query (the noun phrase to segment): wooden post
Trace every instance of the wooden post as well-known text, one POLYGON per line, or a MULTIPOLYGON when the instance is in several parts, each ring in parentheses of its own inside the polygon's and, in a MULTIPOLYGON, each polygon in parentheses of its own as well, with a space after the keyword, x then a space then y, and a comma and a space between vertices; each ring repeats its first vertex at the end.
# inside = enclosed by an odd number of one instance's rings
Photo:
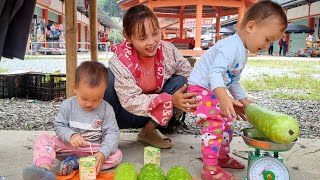
POLYGON ((90 0, 89 8, 90 14, 89 13, 90 23, 90 39, 91 57, 91 61, 98 61, 98 53, 97 40, 98 42, 97 33, 97 0, 90 0))
POLYGON ((65 6, 66 14, 65 12, 66 24, 66 72, 67 82, 66 80, 67 85, 66 92, 67 98, 68 98, 75 95, 74 91, 73 86, 75 79, 75 75, 77 64, 77 13, 76 0, 68 0, 66 1, 65 2, 65 6))

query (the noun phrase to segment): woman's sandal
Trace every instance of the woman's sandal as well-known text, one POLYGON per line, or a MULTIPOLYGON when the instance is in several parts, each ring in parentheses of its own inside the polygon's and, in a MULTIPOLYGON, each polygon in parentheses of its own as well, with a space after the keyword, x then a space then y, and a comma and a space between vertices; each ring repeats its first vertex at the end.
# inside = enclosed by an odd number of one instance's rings
POLYGON ((215 171, 211 170, 209 170, 204 164, 202 172, 202 180, 235 180, 236 178, 231 174, 223 170, 221 167, 217 166, 216 165, 216 169, 215 171))
POLYGON ((66 159, 61 162, 59 171, 59 175, 64 176, 68 175, 74 171, 75 170, 79 169, 79 166, 78 161, 76 156, 68 156, 66 159), (65 165, 66 165, 67 169, 65 173, 63 170, 65 165))
POLYGON ((137 140, 159 148, 165 149, 169 148, 173 145, 171 139, 168 137, 163 135, 158 129, 154 129, 151 134, 148 134, 148 136, 144 135, 140 132, 137 137, 137 140))
POLYGON ((240 169, 244 169, 245 167, 246 166, 242 163, 238 161, 232 157, 231 158, 228 154, 227 157, 227 158, 222 159, 218 159, 218 164, 216 164, 222 168, 240 169))

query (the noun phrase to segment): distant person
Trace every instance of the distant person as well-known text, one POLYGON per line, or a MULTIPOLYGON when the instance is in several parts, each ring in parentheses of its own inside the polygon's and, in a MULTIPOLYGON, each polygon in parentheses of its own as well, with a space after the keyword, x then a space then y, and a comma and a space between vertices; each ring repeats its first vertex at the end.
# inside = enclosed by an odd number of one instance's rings
POLYGON ((288 48, 288 44, 286 40, 284 40, 283 43, 283 56, 286 56, 287 48, 288 48))
POLYGON ((278 43, 279 47, 279 56, 281 56, 281 54, 283 47, 283 41, 284 37, 281 37, 278 43))
POLYGON ((273 47, 274 43, 272 41, 269 45, 269 47, 268 54, 272 56, 273 54, 273 47))
POLYGON ((111 43, 110 40, 107 40, 106 44, 107 52, 110 52, 111 43))
POLYGON ((215 179, 224 180, 231 180, 236 178, 233 175, 221 168, 244 169, 245 165, 229 155, 230 153, 230 143, 233 138, 234 130, 234 126, 233 122, 238 116, 246 120, 244 108, 252 102, 245 93, 240 84, 240 76, 247 62, 248 52, 256 53, 281 37, 284 33, 287 26, 287 17, 280 5, 272 1, 259 1, 247 10, 241 23, 237 33, 224 39, 220 40, 211 48, 204 53, 193 69, 188 80, 188 92, 197 94, 195 97, 203 100, 198 105, 193 114, 196 118, 196 123, 202 127, 201 134, 201 150, 203 158, 202 180, 211 180, 215 179), (228 90, 232 96, 227 95, 228 90))
POLYGON ((187 79, 191 71, 190 63, 182 56, 177 48, 172 44, 161 40, 161 34, 159 22, 155 14, 145 5, 139 4, 128 9, 123 18, 123 31, 126 41, 111 47, 114 54, 109 61, 109 87, 105 94, 105 100, 109 102, 114 108, 118 124, 120 129, 131 128, 142 128, 137 137, 137 140, 159 148, 170 148, 173 144, 172 140, 160 132, 158 128, 169 128, 171 123, 179 122, 182 112, 192 112, 192 108, 195 108, 200 100, 191 98, 197 93, 186 93, 187 85, 187 79))
POLYGON ((43 134, 38 136, 34 144, 34 165, 23 170, 23 176, 24 180, 56 180, 56 174, 50 171, 53 163, 56 158, 60 160, 64 159, 60 164, 59 174, 63 176, 71 173, 75 170, 79 168, 78 158, 84 156, 90 156, 92 150, 96 159, 96 170, 97 174, 102 170, 112 168, 118 165, 122 160, 122 154, 118 147, 120 136, 120 132, 115 117, 113 109, 107 102, 103 100, 105 90, 107 89, 108 73, 107 68, 101 63, 89 61, 85 61, 77 68, 75 77, 74 88, 76 95, 66 100, 61 104, 59 113, 55 120, 54 125, 56 136, 43 134), (91 149, 88 143, 91 142, 91 149))

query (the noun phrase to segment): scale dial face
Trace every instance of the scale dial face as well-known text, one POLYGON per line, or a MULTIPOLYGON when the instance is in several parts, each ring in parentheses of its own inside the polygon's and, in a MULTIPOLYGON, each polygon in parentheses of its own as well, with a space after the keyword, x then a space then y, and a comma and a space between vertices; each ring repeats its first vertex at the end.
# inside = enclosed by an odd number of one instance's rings
POLYGON ((250 180, 289 180, 289 174, 288 170, 284 164, 282 162, 275 158, 268 156, 264 157, 261 157, 258 159, 252 162, 248 172, 248 176, 250 180))

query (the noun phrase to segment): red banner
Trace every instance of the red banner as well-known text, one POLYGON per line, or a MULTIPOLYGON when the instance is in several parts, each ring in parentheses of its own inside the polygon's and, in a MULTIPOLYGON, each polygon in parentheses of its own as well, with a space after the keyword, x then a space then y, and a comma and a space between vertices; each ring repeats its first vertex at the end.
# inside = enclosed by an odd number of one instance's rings
MULTIPOLYGON (((212 18, 202 18, 201 23, 203 27, 211 27, 214 23, 212 18)), ((196 19, 185 19, 185 21, 184 25, 187 27, 195 27, 196 25, 196 19)))
POLYGON ((44 4, 42 5, 50 6, 52 1, 53 0, 37 0, 37 3, 44 4))

